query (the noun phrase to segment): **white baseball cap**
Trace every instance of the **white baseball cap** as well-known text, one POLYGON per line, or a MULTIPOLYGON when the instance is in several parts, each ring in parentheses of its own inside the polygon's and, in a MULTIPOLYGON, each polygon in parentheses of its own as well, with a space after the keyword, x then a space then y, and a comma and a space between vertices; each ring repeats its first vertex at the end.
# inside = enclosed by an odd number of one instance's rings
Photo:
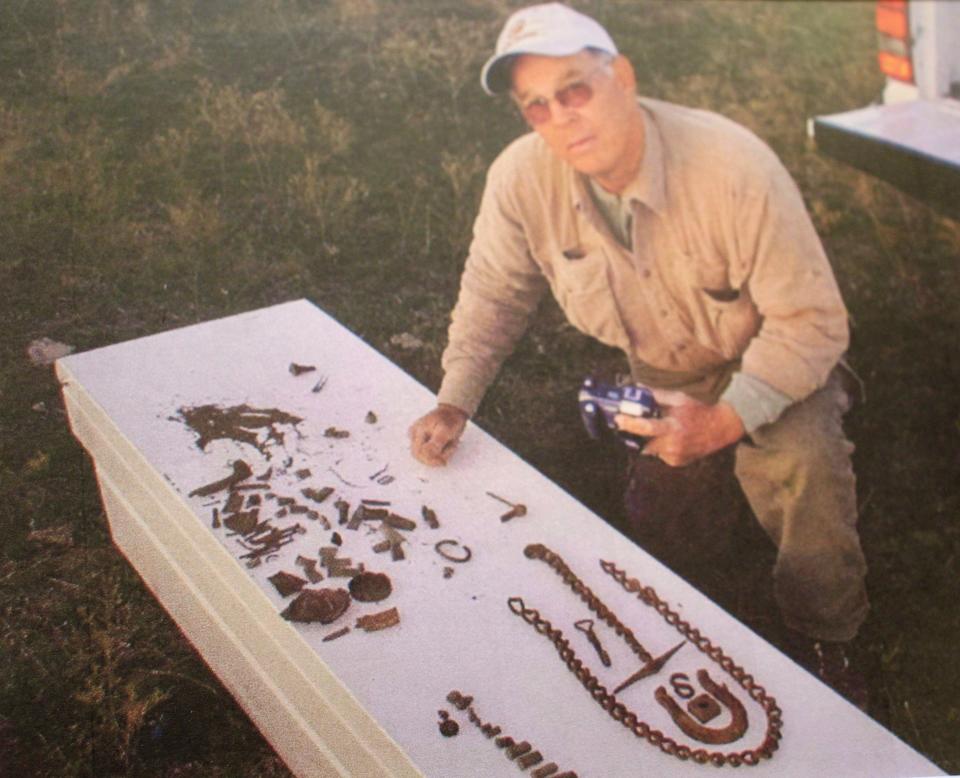
POLYGON ((482 70, 481 81, 484 90, 491 95, 502 93, 510 88, 510 74, 509 63, 515 57, 522 54, 534 54, 559 57, 571 55, 587 48, 603 51, 613 55, 618 53, 616 46, 604 28, 593 19, 558 2, 552 2, 527 7, 517 11, 508 18, 497 40, 495 55, 487 61, 482 70))

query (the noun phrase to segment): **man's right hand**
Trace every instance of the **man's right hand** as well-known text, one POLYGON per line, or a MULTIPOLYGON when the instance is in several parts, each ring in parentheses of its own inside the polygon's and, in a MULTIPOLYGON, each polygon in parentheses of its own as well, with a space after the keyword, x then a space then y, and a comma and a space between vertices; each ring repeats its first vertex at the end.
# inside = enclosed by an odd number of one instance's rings
POLYGON ((467 413, 456 406, 441 403, 433 410, 419 419, 410 427, 411 451, 414 457, 422 463, 433 466, 445 465, 455 450, 469 417, 467 413))

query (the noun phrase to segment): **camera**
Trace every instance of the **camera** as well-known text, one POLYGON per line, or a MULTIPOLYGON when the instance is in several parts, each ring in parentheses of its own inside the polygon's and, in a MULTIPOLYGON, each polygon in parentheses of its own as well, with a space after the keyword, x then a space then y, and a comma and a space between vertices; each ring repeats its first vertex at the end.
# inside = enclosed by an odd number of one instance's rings
POLYGON ((578 402, 582 420, 588 434, 595 440, 613 436, 630 450, 640 450, 646 442, 646 438, 628 433, 619 429, 615 423, 614 418, 617 414, 646 418, 658 418, 662 415, 650 388, 634 384, 621 385, 605 383, 589 375, 582 383, 578 396, 578 402))

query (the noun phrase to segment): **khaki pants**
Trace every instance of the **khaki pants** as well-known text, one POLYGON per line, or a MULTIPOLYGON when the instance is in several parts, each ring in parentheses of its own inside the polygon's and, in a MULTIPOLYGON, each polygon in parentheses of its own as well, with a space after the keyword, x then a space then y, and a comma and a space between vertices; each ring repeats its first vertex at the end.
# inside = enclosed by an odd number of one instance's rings
MULTIPOLYGON (((866 567, 857 532, 855 481, 850 459, 853 447, 842 430, 842 417, 851 405, 843 367, 836 368, 825 387, 790 408, 774 423, 757 429, 733 448, 733 471, 759 524, 779 549, 773 573, 775 594, 785 625, 816 639, 835 641, 852 640, 869 610, 864 582, 866 567)), ((716 463, 730 460, 729 450, 683 468, 669 468, 651 457, 636 457, 631 465, 626 498, 628 516, 641 538, 658 525, 657 511, 677 509, 679 496, 689 510, 695 497, 708 513, 711 509, 711 495, 703 493, 705 483, 716 489, 716 463), (664 481, 674 483, 664 493, 664 481)), ((705 393, 692 385, 690 393, 706 401, 714 400, 725 381, 710 381, 712 391, 705 393)), ((680 542, 696 541, 693 536, 680 542)))

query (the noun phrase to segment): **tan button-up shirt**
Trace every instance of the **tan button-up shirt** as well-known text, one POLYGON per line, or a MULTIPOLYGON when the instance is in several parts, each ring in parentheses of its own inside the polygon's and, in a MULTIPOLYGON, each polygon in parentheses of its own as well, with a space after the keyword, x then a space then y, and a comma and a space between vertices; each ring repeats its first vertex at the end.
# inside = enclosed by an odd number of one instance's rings
POLYGON ((523 136, 506 148, 490 169, 442 361, 445 375, 438 399, 472 412, 525 328, 544 291, 549 287, 571 323, 583 332, 624 351, 629 360, 668 374, 704 375, 739 362, 739 369, 797 401, 822 386, 848 345, 847 316, 835 279, 795 184, 772 151, 746 129, 716 114, 642 98, 646 143, 641 172, 623 194, 633 208, 632 251, 614 238, 591 196, 586 179, 554 156, 536 133, 523 136))

